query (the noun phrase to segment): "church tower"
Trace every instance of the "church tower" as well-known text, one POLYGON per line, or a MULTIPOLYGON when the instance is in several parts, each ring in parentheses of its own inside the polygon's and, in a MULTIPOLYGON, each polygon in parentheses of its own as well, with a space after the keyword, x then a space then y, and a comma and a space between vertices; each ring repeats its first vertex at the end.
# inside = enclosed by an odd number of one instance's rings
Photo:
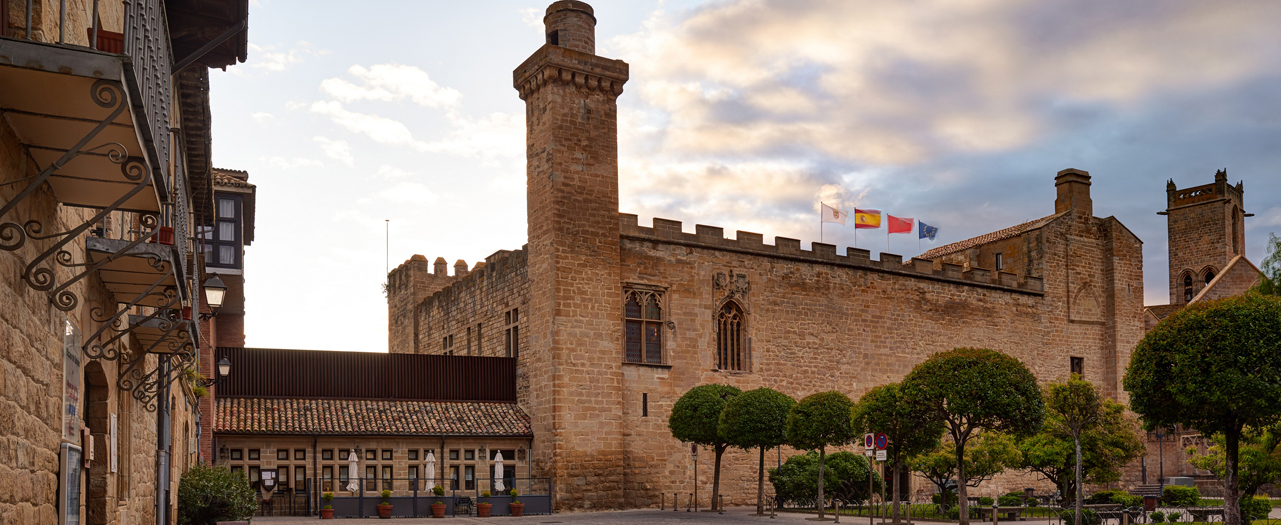
POLYGON ((1167 184, 1167 209, 1160 214, 1167 216, 1168 225, 1170 297, 1170 304, 1186 304, 1194 297, 1237 256, 1244 254, 1244 217, 1248 216, 1243 208, 1243 182, 1233 185, 1228 184, 1226 170, 1218 170, 1213 183, 1180 190, 1171 179, 1167 184))
POLYGON ((530 285, 529 350, 519 356, 532 379, 529 397, 534 435, 533 458, 537 476, 550 476, 558 487, 580 486, 579 490, 557 490, 557 507, 613 507, 623 503, 624 442, 622 419, 621 301, 616 100, 629 76, 628 63, 595 55, 593 8, 582 1, 564 0, 549 5, 545 18, 546 42, 514 71, 514 86, 526 103, 527 157, 528 275, 530 285))

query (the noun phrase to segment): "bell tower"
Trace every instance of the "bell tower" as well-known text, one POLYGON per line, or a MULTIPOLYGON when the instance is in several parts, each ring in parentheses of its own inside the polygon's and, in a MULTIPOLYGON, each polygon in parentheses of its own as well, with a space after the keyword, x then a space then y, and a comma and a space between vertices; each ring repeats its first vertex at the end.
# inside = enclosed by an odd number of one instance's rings
POLYGON ((1195 296, 1236 257, 1244 254, 1244 218, 1249 215, 1243 209, 1243 181, 1231 186, 1227 181, 1227 174, 1225 169, 1216 172, 1213 183, 1179 190, 1171 179, 1167 184, 1167 209, 1159 214, 1167 215, 1170 292, 1170 304, 1186 304, 1195 296))
POLYGON ((622 421, 622 387, 620 249, 618 203, 617 100, 630 73, 627 63, 594 55, 594 29, 596 21, 592 7, 582 1, 566 0, 550 4, 544 17, 546 42, 513 72, 514 86, 526 104, 527 158, 528 276, 530 284, 529 349, 519 357, 532 379, 529 404, 534 432, 533 461, 539 476, 550 476, 558 488, 556 508, 619 506, 623 500, 624 440, 622 421))

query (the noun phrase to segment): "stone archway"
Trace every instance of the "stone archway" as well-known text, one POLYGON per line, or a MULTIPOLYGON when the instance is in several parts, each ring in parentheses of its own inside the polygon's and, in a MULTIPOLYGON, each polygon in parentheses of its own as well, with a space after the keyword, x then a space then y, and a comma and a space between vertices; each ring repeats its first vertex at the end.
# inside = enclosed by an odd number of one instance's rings
POLYGON ((91 525, 105 525, 111 522, 108 509, 112 507, 109 503, 108 477, 110 454, 108 448, 109 384, 101 364, 96 361, 91 361, 84 367, 85 403, 83 417, 86 425, 91 432, 94 444, 94 457, 87 474, 86 503, 86 524, 91 525))

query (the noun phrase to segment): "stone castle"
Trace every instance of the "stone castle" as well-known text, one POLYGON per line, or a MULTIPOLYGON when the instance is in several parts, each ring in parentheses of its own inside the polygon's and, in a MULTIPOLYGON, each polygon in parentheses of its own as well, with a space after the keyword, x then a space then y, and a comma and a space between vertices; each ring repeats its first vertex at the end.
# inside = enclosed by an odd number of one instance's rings
MULTIPOLYGON (((721 227, 696 225, 689 234, 680 222, 656 218, 648 228, 619 210, 616 100, 628 78, 628 64, 594 54, 594 12, 586 3, 558 0, 546 10, 546 42, 514 71, 514 86, 526 104, 528 244, 518 251, 498 251, 470 269, 459 260, 450 276, 447 261, 416 255, 389 274, 389 346, 392 353, 494 355, 518 358, 518 397, 533 422, 533 475, 552 477, 558 509, 658 506, 663 493, 711 493, 709 468, 694 481, 690 448, 672 438, 665 423, 673 403, 690 388, 705 383, 728 383, 746 390, 768 385, 796 398, 836 388, 856 399, 875 385, 897 381, 931 354, 960 346, 989 347, 1020 358, 1044 382, 1079 373, 1119 401, 1127 397, 1119 385, 1132 349, 1144 334, 1142 241, 1114 217, 1095 217, 1088 172, 1067 168, 1052 177, 1057 193, 1052 213, 1040 219, 934 249, 908 261, 887 253, 874 260, 866 250, 816 243, 807 251, 799 240, 738 231, 729 239, 721 227)), ((727 452, 721 489, 727 504, 755 503, 756 462, 752 453, 727 452)), ((1199 245, 1217 236, 1228 239, 1228 229, 1209 229, 1171 203, 1171 240, 1199 245)), ((1237 188, 1230 243, 1240 254, 1240 192, 1237 188)), ((1216 252, 1188 256, 1221 271, 1227 255, 1216 252)), ((1181 260, 1176 263, 1200 271, 1203 265, 1181 260)), ((1005 490, 1021 490, 1030 477, 1005 490)), ((1233 189, 1216 181, 1216 191, 1233 189)))

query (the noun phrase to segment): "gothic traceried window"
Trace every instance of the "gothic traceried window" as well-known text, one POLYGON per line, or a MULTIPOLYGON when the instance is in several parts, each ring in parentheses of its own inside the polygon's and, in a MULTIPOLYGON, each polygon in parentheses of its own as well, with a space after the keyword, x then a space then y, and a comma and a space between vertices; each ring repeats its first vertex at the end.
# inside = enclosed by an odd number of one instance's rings
POLYGON ((653 364, 662 364, 662 313, 661 296, 658 292, 638 290, 626 290, 624 298, 625 362, 653 364))
POLYGON ((735 301, 727 301, 718 312, 716 320, 717 333, 716 337, 717 359, 717 368, 721 370, 728 370, 741 371, 746 369, 745 362, 746 353, 745 344, 744 316, 742 310, 735 301))
POLYGON ((1192 278, 1190 274, 1185 274, 1183 279, 1183 283, 1184 301, 1186 303, 1191 301, 1193 297, 1193 283, 1192 278))

